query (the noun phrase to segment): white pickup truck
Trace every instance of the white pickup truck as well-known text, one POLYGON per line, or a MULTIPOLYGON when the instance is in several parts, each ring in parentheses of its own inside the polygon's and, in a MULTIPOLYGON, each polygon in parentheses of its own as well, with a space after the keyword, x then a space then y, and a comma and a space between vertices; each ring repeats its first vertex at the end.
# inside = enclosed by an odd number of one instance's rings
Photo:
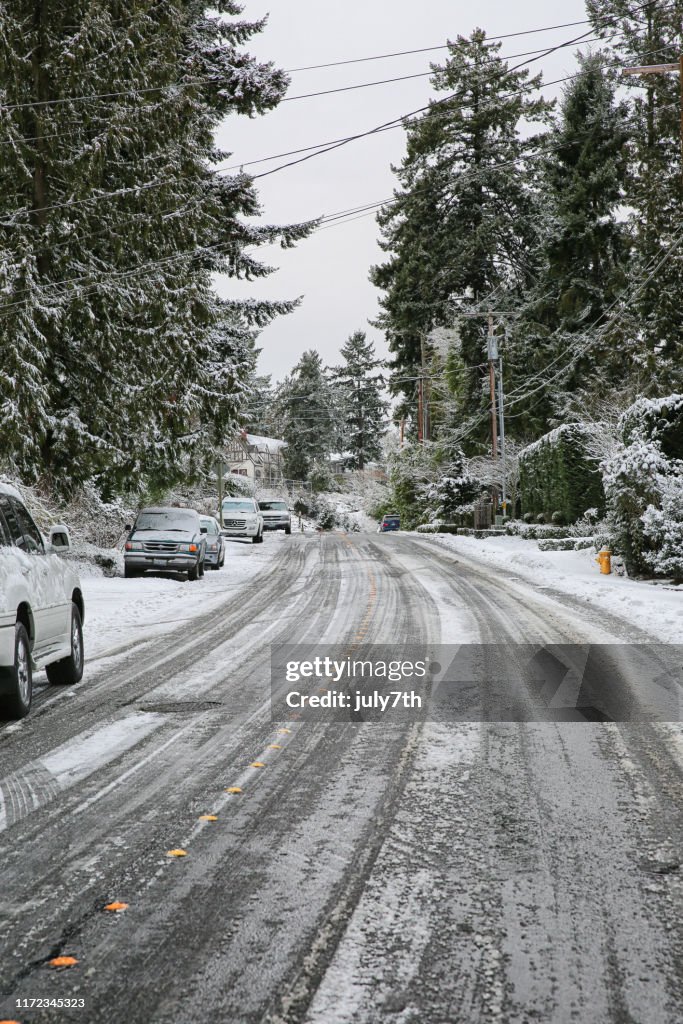
POLYGON ((50 683, 65 685, 77 683, 82 677, 84 659, 82 629, 84 605, 79 579, 70 566, 55 553, 69 546, 68 532, 64 526, 53 526, 47 543, 31 518, 19 493, 11 486, 0 483, 0 718, 21 718, 28 714, 31 705, 33 685, 32 670, 45 668, 50 683))

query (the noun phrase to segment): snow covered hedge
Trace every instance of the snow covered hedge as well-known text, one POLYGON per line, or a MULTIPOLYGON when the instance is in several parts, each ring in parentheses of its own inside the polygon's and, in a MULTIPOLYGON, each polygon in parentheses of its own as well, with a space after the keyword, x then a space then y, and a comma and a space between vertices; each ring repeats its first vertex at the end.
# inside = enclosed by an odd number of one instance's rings
POLYGON ((660 442, 663 455, 671 459, 683 459, 683 394, 673 394, 657 399, 641 398, 628 408, 620 420, 623 442, 628 445, 638 439, 660 442))
POLYGON ((584 446, 588 428, 576 423, 569 423, 554 429, 526 448, 519 454, 519 470, 522 511, 535 515, 542 514, 549 520, 555 512, 561 513, 566 523, 573 523, 589 508, 604 509, 605 499, 598 463, 586 454, 584 446))

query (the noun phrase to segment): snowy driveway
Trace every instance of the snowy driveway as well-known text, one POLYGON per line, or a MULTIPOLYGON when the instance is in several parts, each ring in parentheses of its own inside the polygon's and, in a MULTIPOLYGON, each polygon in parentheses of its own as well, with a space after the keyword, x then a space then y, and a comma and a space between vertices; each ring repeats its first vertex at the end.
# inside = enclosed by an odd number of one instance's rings
POLYGON ((371 724, 270 722, 268 645, 275 642, 350 645, 525 640, 531 635, 573 643, 628 637, 634 629, 609 611, 599 616, 570 595, 559 595, 410 535, 267 537, 262 547, 228 548, 228 568, 195 585, 163 580, 90 582, 88 598, 90 663, 83 683, 65 695, 45 690, 29 720, 0 731, 0 861, 2 868, 0 1014, 19 1021, 156 1022, 390 1022, 417 1024, 550 1021, 554 1022, 672 1024, 680 1019, 682 992, 681 784, 683 755, 678 728, 655 724, 506 722, 371 724), (82 997, 85 1009, 17 1009, 16 999, 82 997), (55 955, 73 956, 79 963, 58 971, 47 964, 55 955), (129 904, 120 914, 102 910, 112 900, 129 904))

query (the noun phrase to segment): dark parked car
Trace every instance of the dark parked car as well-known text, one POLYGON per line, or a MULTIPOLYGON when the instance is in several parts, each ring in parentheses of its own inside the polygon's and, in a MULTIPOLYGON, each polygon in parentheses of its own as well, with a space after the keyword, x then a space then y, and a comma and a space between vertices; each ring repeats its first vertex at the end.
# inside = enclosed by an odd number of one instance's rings
POLYGON ((398 531, 400 528, 400 516, 397 514, 389 514, 384 515, 378 528, 378 532, 398 531))
POLYGON ((173 507, 151 507, 140 511, 125 543, 124 556, 125 568, 124 573, 127 578, 140 576, 148 569, 187 573, 189 581, 204 575, 206 539, 201 530, 199 514, 194 509, 173 507))
POLYGON ((202 532, 205 536, 206 544, 205 565, 214 570, 218 570, 224 565, 225 559, 225 540, 218 522, 214 517, 210 516, 200 515, 200 527, 202 532))

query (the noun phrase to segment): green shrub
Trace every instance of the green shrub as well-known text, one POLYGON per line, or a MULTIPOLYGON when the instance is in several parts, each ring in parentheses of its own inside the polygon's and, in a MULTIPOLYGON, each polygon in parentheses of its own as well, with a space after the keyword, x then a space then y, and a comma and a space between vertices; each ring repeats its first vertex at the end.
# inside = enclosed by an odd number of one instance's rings
POLYGON ((554 512, 559 512, 567 523, 573 523, 591 506, 603 511, 605 502, 601 476, 597 462, 586 455, 584 447, 587 429, 580 424, 564 424, 544 436, 523 450, 519 455, 520 487, 523 511, 534 518, 541 514, 550 519, 554 512))

